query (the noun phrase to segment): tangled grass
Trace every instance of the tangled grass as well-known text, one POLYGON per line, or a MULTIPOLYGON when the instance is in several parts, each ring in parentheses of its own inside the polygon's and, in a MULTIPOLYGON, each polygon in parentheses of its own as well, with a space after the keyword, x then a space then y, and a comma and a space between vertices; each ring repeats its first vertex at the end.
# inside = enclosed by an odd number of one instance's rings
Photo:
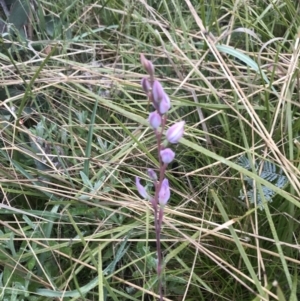
POLYGON ((140 53, 146 54, 156 65, 156 73, 172 101, 171 120, 186 120, 185 137, 176 148, 176 161, 166 173, 172 188, 172 198, 166 208, 161 238, 164 261, 164 300, 298 300, 299 240, 299 129, 299 4, 292 1, 178 1, 103 1, 49 2, 40 1, 26 24, 33 37, 22 37, 23 31, 3 36, 1 43, 1 101, 0 162, 1 166, 0 277, 0 300, 154 300, 157 296, 157 284, 154 223, 151 205, 139 198, 134 183, 134 176, 146 178, 146 168, 157 168, 155 142, 147 121, 149 105, 140 86, 140 80, 145 75, 139 62, 140 53), (256 168, 258 162, 266 162, 287 179, 285 185, 278 185, 262 174, 263 166, 256 168), (268 200, 265 189, 272 192, 272 204, 268 200), (240 157, 247 158, 247 166, 240 164, 240 157), (251 188, 246 182, 251 179, 251 188))

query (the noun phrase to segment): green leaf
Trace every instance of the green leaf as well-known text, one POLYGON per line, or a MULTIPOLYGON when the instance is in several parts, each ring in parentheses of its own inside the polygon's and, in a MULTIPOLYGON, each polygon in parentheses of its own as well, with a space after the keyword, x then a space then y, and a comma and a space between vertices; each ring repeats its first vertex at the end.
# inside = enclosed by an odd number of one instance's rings
MULTIPOLYGON (((67 22, 61 20, 61 18, 52 15, 48 15, 44 17, 44 20, 46 28, 46 32, 51 38, 55 38, 62 37, 63 31, 64 33, 64 28, 69 28, 69 25, 67 22)), ((72 38, 71 30, 69 29, 65 32, 65 38, 70 39, 72 38)))
POLYGON ((15 1, 12 6, 11 9, 10 15, 8 19, 8 23, 12 23, 16 28, 20 30, 23 26, 27 24, 28 18, 30 12, 30 8, 29 1, 27 0, 15 0, 15 1))
POLYGON ((88 188, 93 189, 93 186, 86 174, 82 171, 80 171, 80 175, 83 182, 85 186, 90 187, 88 188))
POLYGON ((125 246, 127 245, 127 241, 129 237, 129 235, 127 235, 123 242, 121 244, 115 256, 113 261, 107 266, 103 272, 104 275, 109 275, 113 273, 117 264, 122 258, 126 253, 129 247, 130 246, 125 246))
POLYGON ((61 33, 62 28, 62 24, 60 18, 50 15, 46 15, 44 19, 46 24, 46 33, 52 38, 53 38, 61 33))

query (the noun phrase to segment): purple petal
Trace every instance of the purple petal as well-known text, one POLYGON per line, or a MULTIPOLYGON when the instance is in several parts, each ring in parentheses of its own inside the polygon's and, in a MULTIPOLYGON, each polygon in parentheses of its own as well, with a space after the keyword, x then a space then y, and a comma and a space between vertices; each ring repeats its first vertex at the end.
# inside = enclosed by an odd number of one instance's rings
POLYGON ((153 100, 155 104, 159 104, 163 98, 165 94, 164 90, 162 86, 158 80, 155 80, 153 84, 152 89, 153 100))
POLYGON ((171 106, 170 100, 167 94, 165 92, 164 95, 159 104, 159 113, 162 115, 169 111, 169 110, 171 106))
POLYGON ((178 143, 178 142, 183 135, 184 133, 184 129, 185 121, 181 121, 181 122, 176 123, 168 129, 166 133, 166 137, 169 142, 173 144, 178 143))
POLYGON ((138 177, 136 177, 136 186, 139 193, 144 199, 148 199, 149 197, 149 196, 145 188, 145 187, 140 184, 140 178, 138 177))
POLYGON ((142 77, 141 84, 141 85, 144 91, 147 93, 151 90, 151 85, 148 78, 144 77, 143 79, 142 77))
POLYGON ((167 164, 171 163, 174 159, 175 157, 175 153, 169 148, 167 148, 162 150, 161 149, 160 154, 161 158, 163 163, 167 164))
POLYGON ((148 74, 152 77, 154 76, 154 67, 153 63, 149 60, 147 60, 145 56, 142 54, 140 54, 140 59, 141 63, 145 69, 148 74))
POLYGON ((161 116, 161 115, 156 111, 149 113, 149 117, 148 120, 150 124, 153 129, 157 129, 161 124, 162 121, 161 116))
POLYGON ((161 206, 165 206, 167 203, 170 197, 170 191, 168 179, 164 179, 161 186, 158 197, 159 197, 159 203, 161 206))
POLYGON ((153 169, 149 169, 147 170, 148 176, 149 176, 151 180, 156 181, 157 181, 158 177, 157 179, 157 175, 153 169))

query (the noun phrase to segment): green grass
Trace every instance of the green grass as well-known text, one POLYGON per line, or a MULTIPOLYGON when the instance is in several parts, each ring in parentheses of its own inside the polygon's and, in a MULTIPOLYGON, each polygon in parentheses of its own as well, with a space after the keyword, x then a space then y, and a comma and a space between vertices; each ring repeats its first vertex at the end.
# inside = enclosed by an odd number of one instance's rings
POLYGON ((1 186, 0 223, 0 300, 157 300, 156 250, 152 205, 140 199, 134 184, 135 175, 147 180, 147 169, 158 167, 154 135, 148 124, 148 103, 139 83, 145 74, 139 60, 140 52, 155 63, 155 72, 173 102, 169 122, 186 121, 186 135, 176 147, 176 162, 166 171, 172 190, 172 197, 166 208, 161 240, 165 265, 164 278, 165 300, 299 300, 299 279, 299 173, 300 136, 299 115, 299 71, 300 7, 297 1, 164 0, 160 1, 78 1, 39 1, 33 11, 26 4, 15 3, 9 21, 16 26, 1 41, 0 70, 0 167, 1 186), (260 161, 275 169, 267 176, 262 174, 264 168, 260 161), (282 186, 278 181, 284 175, 288 181, 282 186), (244 157, 249 166, 238 162, 244 157), (268 193, 272 194, 272 202, 268 202, 268 193), (26 14, 33 14, 28 22, 26 14), (26 27, 19 26, 23 19, 26 27))

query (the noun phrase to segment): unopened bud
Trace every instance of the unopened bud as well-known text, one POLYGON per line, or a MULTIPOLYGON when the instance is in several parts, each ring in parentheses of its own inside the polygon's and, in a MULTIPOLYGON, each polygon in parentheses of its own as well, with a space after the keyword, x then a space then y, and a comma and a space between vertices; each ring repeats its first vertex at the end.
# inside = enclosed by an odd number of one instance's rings
POLYGON ((149 117, 148 120, 150 124, 153 129, 157 129, 161 124, 162 121, 161 116, 161 115, 156 111, 149 113, 149 117))
POLYGON ((159 203, 161 206, 165 206, 167 203, 170 197, 170 189, 168 179, 164 179, 161 186, 158 197, 159 197, 159 203))
POLYGON ((147 170, 148 176, 149 176, 151 180, 156 181, 157 181, 158 177, 157 179, 157 175, 153 169, 149 169, 147 170))
POLYGON ((156 103, 154 104, 159 104, 163 98, 165 94, 164 90, 162 86, 158 80, 155 80, 153 84, 152 92, 153 96, 153 101, 156 103))
POLYGON ((167 148, 162 150, 161 149, 160 154, 161 158, 163 163, 167 164, 171 163, 174 159, 175 157, 175 153, 169 148, 167 148))
POLYGON ((140 59, 141 63, 146 71, 150 76, 152 79, 154 76, 154 67, 153 63, 149 60, 147 60, 145 56, 142 54, 140 54, 140 59))
POLYGON ((178 142, 182 137, 184 133, 184 129, 185 121, 181 121, 177 123, 176 123, 169 128, 166 133, 166 137, 168 141, 169 142, 173 144, 179 143, 178 142))
POLYGON ((168 112, 171 106, 171 103, 169 98, 167 94, 165 93, 164 92, 164 97, 162 99, 159 104, 159 108, 158 109, 160 114, 162 115, 168 112))
POLYGON ((140 178, 138 177, 136 177, 136 186, 139 193, 144 199, 149 199, 149 196, 147 192, 145 187, 140 184, 140 178))
POLYGON ((151 85, 148 78, 144 77, 143 79, 142 77, 141 84, 141 85, 144 91, 147 93, 150 91, 151 91, 151 85))

